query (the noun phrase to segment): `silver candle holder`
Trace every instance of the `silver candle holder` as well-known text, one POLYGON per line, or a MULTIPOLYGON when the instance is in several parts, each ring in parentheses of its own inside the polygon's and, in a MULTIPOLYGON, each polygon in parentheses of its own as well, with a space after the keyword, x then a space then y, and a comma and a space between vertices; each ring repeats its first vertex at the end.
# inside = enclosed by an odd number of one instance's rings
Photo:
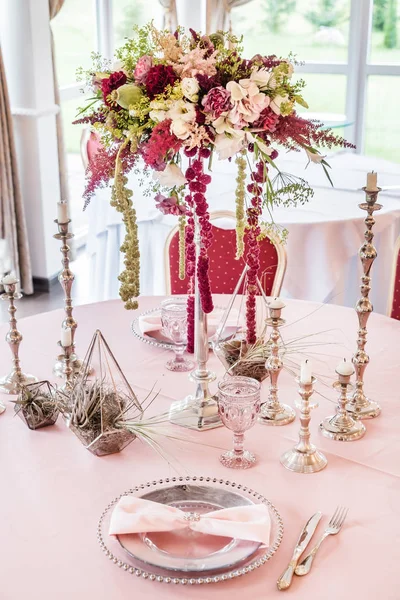
MULTIPOLYGON (((72 344, 72 348, 70 357, 73 373, 77 374, 80 370, 83 362, 79 360, 75 352, 75 346, 74 339, 77 326, 78 325, 73 316, 73 307, 71 293, 73 284, 75 277, 69 266, 70 262, 69 255, 70 248, 67 241, 73 238, 74 234, 69 231, 70 218, 62 224, 57 218, 54 222, 57 224, 59 232, 52 237, 63 242, 60 250, 63 256, 62 261, 63 268, 58 277, 60 283, 64 291, 65 297, 65 312, 66 316, 61 326, 71 329, 72 344)), ((54 374, 59 377, 66 378, 66 369, 65 352, 58 356, 53 369, 54 374)))
POLYGON ((283 363, 279 355, 279 346, 278 342, 281 336, 280 335, 279 328, 286 322, 281 317, 281 312, 285 305, 282 303, 282 308, 273 308, 269 306, 270 317, 266 320, 266 324, 272 327, 272 331, 269 342, 270 344, 270 354, 265 364, 265 366, 269 374, 270 382, 269 393, 267 401, 262 403, 259 417, 258 418, 259 422, 266 425, 275 425, 279 426, 291 423, 295 418, 295 413, 294 409, 287 405, 280 403, 278 397, 278 379, 283 366, 283 363))
POLYGON ((338 375, 338 379, 333 385, 334 388, 340 391, 340 393, 335 415, 326 418, 321 422, 319 427, 321 432, 325 437, 338 441, 352 441, 357 440, 364 436, 366 429, 362 422, 354 419, 352 415, 348 412, 346 407, 348 400, 348 393, 354 389, 354 386, 350 383, 350 379, 355 371, 348 375, 344 375, 335 370, 338 375))
POLYGON ((299 473, 312 473, 317 472, 325 468, 327 464, 327 459, 310 441, 311 436, 309 426, 311 418, 311 408, 309 400, 314 391, 313 387, 316 381, 316 377, 312 377, 311 382, 307 383, 302 382, 299 376, 295 378, 299 386, 299 394, 301 398, 300 411, 300 422, 299 441, 294 447, 283 454, 280 459, 283 466, 289 470, 299 473))
MULTIPOLYGON (((3 282, 5 292, 0 296, 2 300, 9 302, 8 311, 10 315, 9 323, 10 327, 5 339, 11 349, 12 355, 13 368, 9 374, 0 379, 0 393, 17 394, 21 386, 36 382, 39 380, 33 375, 23 373, 21 369, 19 355, 19 346, 23 339, 22 335, 17 328, 17 320, 15 316, 16 309, 14 302, 22 297, 22 294, 17 291, 17 286, 18 280, 12 283, 3 282)), ((0 413, 4 412, 5 408, 3 404, 0 413)))
POLYGON ((76 374, 73 367, 73 345, 63 346, 61 340, 58 343, 62 350, 62 354, 57 358, 64 363, 64 372, 65 382, 61 389, 65 392, 71 390, 74 378, 76 374))
MULTIPOLYGON (((207 322, 207 315, 202 309, 197 274, 195 280, 195 305, 194 309, 195 315, 195 354, 197 365, 195 370, 188 377, 195 383, 196 387, 194 394, 172 404, 170 411, 170 422, 191 429, 202 431, 215 428, 223 425, 218 412, 217 396, 212 394, 209 388, 209 384, 216 380, 216 375, 208 369, 207 365, 209 354, 209 346, 207 322)), ((196 262, 201 250, 200 228, 197 215, 195 215, 196 262)))
POLYGON ((363 275, 361 278, 361 297, 357 303, 355 309, 357 313, 359 324, 357 344, 357 350, 352 359, 356 374, 356 384, 355 391, 351 399, 347 404, 347 409, 355 419, 364 419, 377 417, 381 411, 379 404, 371 400, 365 395, 364 388, 364 376, 365 370, 370 360, 365 348, 367 341, 367 323, 370 315, 373 310, 373 306, 369 298, 369 294, 371 289, 371 278, 370 274, 373 263, 377 256, 377 252, 372 242, 374 237, 372 229, 375 222, 373 214, 382 208, 376 201, 381 188, 379 188, 375 191, 371 191, 364 187, 363 189, 366 195, 366 202, 359 205, 360 208, 368 213, 364 221, 367 228, 364 235, 365 241, 359 250, 359 254, 363 269, 363 275))

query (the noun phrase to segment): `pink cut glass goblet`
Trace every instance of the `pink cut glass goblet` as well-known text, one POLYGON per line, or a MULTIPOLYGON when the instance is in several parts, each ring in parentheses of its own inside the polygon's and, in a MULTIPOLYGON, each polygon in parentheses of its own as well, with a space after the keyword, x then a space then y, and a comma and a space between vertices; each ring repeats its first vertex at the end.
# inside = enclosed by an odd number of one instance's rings
POLYGON ((164 334, 173 341, 174 347, 175 357, 166 363, 166 368, 172 371, 181 372, 186 372, 192 370, 194 366, 193 362, 187 359, 183 356, 187 342, 187 302, 185 298, 175 298, 171 297, 163 301, 161 305, 161 318, 164 334))
POLYGON ((251 467, 256 461, 255 455, 244 449, 244 432, 252 427, 257 420, 257 416, 260 411, 260 383, 256 380, 248 377, 234 376, 223 380, 219 384, 218 403, 220 416, 222 421, 227 428, 234 432, 234 446, 233 450, 227 451, 220 456, 220 462, 225 466, 229 468, 244 469, 251 467))

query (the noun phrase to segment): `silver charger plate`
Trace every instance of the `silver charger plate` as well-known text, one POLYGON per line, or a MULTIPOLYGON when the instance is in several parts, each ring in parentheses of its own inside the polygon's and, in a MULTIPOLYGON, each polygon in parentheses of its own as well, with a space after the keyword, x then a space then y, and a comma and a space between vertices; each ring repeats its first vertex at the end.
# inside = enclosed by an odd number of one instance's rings
POLYGON ((282 520, 276 508, 263 496, 241 484, 210 477, 174 477, 146 483, 126 491, 111 502, 103 512, 98 525, 98 540, 105 555, 119 567, 131 574, 153 581, 194 585, 206 583, 216 583, 246 574, 266 563, 277 550, 281 542, 283 534, 282 520), (205 512, 222 507, 264 503, 268 506, 271 519, 271 536, 268 548, 258 543, 247 542, 214 536, 203 536, 214 539, 211 543, 208 538, 205 545, 201 539, 202 534, 197 534, 191 541, 191 530, 183 530, 187 536, 187 551, 182 555, 182 540, 170 534, 149 534, 115 537, 108 534, 109 524, 112 511, 119 499, 125 495, 133 495, 178 506, 184 510, 205 512))
MULTIPOLYGON (((151 335, 151 332, 145 333, 141 332, 139 318, 145 316, 158 316, 161 312, 161 307, 157 307, 143 312, 138 317, 134 318, 131 324, 131 328, 132 332, 136 338, 145 343, 150 345, 168 350, 174 350, 175 346, 167 337, 165 337, 161 330, 157 331, 155 335, 151 335)), ((234 327, 229 328, 225 328, 227 332, 227 337, 231 337, 236 332, 237 328, 234 327)), ((214 308, 214 310, 220 312, 222 318, 225 308, 219 306, 214 308)), ((209 343, 210 349, 212 346, 211 337, 210 335, 209 343)))

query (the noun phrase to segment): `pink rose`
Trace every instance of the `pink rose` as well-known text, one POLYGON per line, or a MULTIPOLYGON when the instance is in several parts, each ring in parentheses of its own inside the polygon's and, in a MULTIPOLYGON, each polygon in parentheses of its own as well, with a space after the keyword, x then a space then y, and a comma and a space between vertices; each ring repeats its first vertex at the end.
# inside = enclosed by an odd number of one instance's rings
POLYGON ((217 86, 219 87, 212 88, 204 98, 203 97, 202 103, 204 107, 204 111, 210 114, 213 119, 217 119, 223 112, 228 111, 232 108, 231 97, 231 93, 221 86, 217 86))
POLYGON ((143 55, 138 61, 135 68, 134 73, 135 80, 139 83, 144 84, 146 80, 148 72, 153 65, 153 61, 152 57, 148 55, 143 55))

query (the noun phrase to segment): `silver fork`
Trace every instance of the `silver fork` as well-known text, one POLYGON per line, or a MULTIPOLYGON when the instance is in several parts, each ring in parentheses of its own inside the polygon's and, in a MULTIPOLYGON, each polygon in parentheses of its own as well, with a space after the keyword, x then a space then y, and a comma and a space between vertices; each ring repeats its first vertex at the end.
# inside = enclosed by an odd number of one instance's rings
POLYGON ((344 522, 348 512, 348 509, 344 507, 337 507, 326 528, 320 539, 311 551, 297 566, 295 570, 295 575, 302 576, 308 574, 312 566, 315 556, 323 541, 330 535, 336 535, 340 530, 344 522))

